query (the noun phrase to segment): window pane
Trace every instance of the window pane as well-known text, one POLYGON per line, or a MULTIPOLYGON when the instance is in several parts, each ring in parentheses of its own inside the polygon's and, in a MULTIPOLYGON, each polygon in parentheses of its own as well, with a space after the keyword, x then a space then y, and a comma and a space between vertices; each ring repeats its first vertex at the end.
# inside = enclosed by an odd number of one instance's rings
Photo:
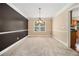
POLYGON ((41 27, 41 31, 45 31, 45 27, 41 27))
POLYGON ((39 27, 35 27, 35 31, 39 31, 39 27))
POLYGON ((46 24, 40 24, 40 26, 44 26, 46 24))
POLYGON ((44 31, 45 31, 45 23, 41 24, 39 23, 35 23, 35 28, 34 26, 35 29, 34 30, 39 32, 44 31))
POLYGON ((35 24, 35 26, 39 26, 39 24, 35 24))
POLYGON ((78 21, 77 28, 79 31, 79 23, 78 21))

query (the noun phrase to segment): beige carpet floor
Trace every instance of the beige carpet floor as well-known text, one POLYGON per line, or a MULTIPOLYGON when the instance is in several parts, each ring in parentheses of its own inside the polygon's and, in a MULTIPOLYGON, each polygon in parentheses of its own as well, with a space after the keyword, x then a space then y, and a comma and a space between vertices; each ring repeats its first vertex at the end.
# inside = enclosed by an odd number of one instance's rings
POLYGON ((23 42, 18 46, 12 50, 10 50, 6 52, 3 54, 1 55, 4 56, 75 56, 79 55, 79 53, 78 53, 75 51, 69 48, 65 47, 65 46, 54 39, 50 37, 27 37, 29 38, 25 38, 23 42))

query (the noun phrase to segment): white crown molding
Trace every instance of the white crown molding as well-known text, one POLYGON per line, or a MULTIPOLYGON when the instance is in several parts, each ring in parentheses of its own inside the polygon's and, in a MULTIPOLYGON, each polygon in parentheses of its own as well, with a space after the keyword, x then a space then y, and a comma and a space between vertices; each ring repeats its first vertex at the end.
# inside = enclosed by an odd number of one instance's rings
POLYGON ((58 16, 59 15, 64 11, 72 6, 74 3, 69 3, 71 4, 68 4, 61 9, 54 17, 58 16))
POLYGON ((79 8, 79 4, 75 4, 77 5, 73 4, 76 5, 72 7, 68 10, 70 11, 74 9, 79 8))
MULTIPOLYGON (((11 3, 6 3, 16 11, 18 12, 26 18, 31 18, 33 17, 28 17, 21 11, 14 5, 11 3)), ((54 17, 55 17, 61 13, 65 10, 67 9, 75 3, 71 3, 65 6, 63 7, 65 8, 63 8, 58 12, 57 13, 54 17)), ((53 17, 53 16, 52 15, 52 17, 53 17)))
POLYGON ((5 3, 8 5, 16 11, 26 18, 28 18, 24 13, 17 8, 11 3, 5 3))

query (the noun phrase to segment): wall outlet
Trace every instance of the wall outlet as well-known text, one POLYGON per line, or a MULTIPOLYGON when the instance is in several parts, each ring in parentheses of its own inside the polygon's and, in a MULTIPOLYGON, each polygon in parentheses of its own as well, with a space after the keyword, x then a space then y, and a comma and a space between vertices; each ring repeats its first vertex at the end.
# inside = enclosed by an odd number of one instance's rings
POLYGON ((19 37, 17 37, 17 40, 19 40, 19 37))

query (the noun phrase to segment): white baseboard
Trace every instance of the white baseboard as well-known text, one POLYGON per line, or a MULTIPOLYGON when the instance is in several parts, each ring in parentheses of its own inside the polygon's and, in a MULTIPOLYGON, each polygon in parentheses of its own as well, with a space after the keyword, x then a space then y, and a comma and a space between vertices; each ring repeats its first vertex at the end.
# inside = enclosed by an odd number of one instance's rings
POLYGON ((28 33, 28 36, 52 36, 50 35, 29 35, 28 33))
POLYGON ((67 43, 66 43, 55 37, 52 37, 55 39, 67 47, 68 47, 67 43))
POLYGON ((17 45, 17 46, 23 42, 27 37, 27 36, 23 38, 16 42, 10 46, 1 51, 0 54, 1 55, 6 52, 12 48, 17 45))

